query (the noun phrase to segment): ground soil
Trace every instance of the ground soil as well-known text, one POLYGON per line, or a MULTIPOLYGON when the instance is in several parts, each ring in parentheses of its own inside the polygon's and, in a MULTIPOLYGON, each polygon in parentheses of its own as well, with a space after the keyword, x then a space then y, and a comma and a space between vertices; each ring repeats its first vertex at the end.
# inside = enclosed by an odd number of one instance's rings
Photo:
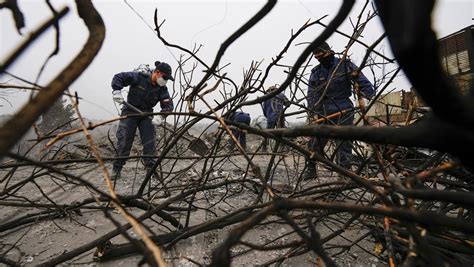
MULTIPOLYGON (((87 243, 114 229, 112 222, 104 216, 103 210, 97 209, 82 209, 80 213, 70 213, 66 216, 51 220, 41 221, 3 232, 0 237, 1 254, 6 257, 27 266, 37 265, 87 243)), ((189 225, 198 224, 251 204, 255 199, 255 189, 238 186, 227 187, 197 194, 194 205, 209 208, 194 211, 189 219, 189 225), (222 201, 224 194, 226 199, 222 201)), ((15 193, 15 200, 21 202, 23 197, 34 203, 50 204, 49 199, 57 204, 69 204, 95 195, 85 187, 72 184, 58 175, 52 176, 42 176, 36 180, 38 187, 30 182, 15 193)), ((166 262, 171 266, 195 266, 194 261, 205 264, 210 263, 212 250, 224 240, 235 226, 230 226, 223 229, 205 233, 180 241, 172 249, 162 252, 166 262)), ((303 162, 301 157, 285 152, 276 158, 279 162, 279 166, 273 175, 274 188, 280 188, 282 196, 295 189, 295 178, 301 171, 303 162)), ((356 246, 334 257, 335 262, 341 266, 383 266, 380 260, 368 253, 374 251, 374 241, 368 236, 356 246)), ((245 241, 260 244, 276 239, 277 244, 299 239, 293 234, 289 234, 291 229, 288 225, 267 223, 253 229, 243 237, 245 241)), ((142 164, 137 160, 129 160, 123 169, 123 178, 117 181, 115 188, 118 194, 130 194, 136 191, 145 174, 142 164)), ((287 250, 273 251, 247 251, 247 247, 239 245, 234 247, 232 252, 239 255, 234 258, 232 266, 250 266, 259 265, 288 252, 287 250)), ((229 179, 239 179, 245 176, 249 179, 256 179, 246 172, 247 165, 244 156, 233 156, 217 165, 211 176, 229 179)), ((94 163, 74 163, 67 166, 60 166, 75 175, 80 176, 102 190, 107 191, 102 172, 94 163)), ((136 266, 141 260, 140 256, 134 255, 105 262, 96 262, 93 257, 94 251, 92 250, 66 263, 67 265, 86 266, 136 266)), ((327 246, 349 244, 365 234, 368 230, 358 227, 350 227, 339 237, 330 241, 327 246)), ((38 211, 30 208, 1 206, 0 220, 2 224, 20 217, 38 211)), ((283 262, 282 266, 314 266, 317 258, 314 253, 310 252, 283 262)), ((189 183, 192 179, 196 179, 202 163, 198 163, 182 175, 174 177, 169 186, 189 183)), ((318 171, 321 179, 301 182, 297 188, 304 188, 315 184, 340 179, 334 174, 322 168, 318 171)), ((145 222, 155 233, 164 233, 174 229, 173 227, 158 220, 145 222)), ((19 167, 9 183, 27 177, 40 169, 32 167, 19 167)), ((330 221, 315 226, 323 238, 331 233, 337 225, 330 221)), ((252 159, 265 173, 270 156, 259 155, 252 159)), ((249 137, 249 150, 255 149, 261 142, 259 138, 249 137)), ((180 160, 174 167, 177 171, 190 165, 192 160, 180 160)), ((187 220, 184 212, 170 213, 183 223, 187 220)), ((127 242, 123 236, 117 236, 110 241, 115 244, 127 242)), ((122 215, 113 211, 112 216, 120 222, 125 222, 122 215)), ((143 211, 130 208, 129 212, 139 216, 143 211)), ((0 177, 6 177, 9 170, 0 170, 0 177)), ((103 145, 102 152, 106 154, 111 149, 103 145)), ((329 254, 336 254, 338 249, 328 249, 329 254)), ((159 204, 164 198, 155 198, 154 203, 159 204)), ((342 214, 339 219, 344 220, 348 218, 348 214, 342 214)), ((177 203, 183 207, 187 207, 187 203, 177 203)), ((131 229, 130 236, 137 236, 131 229)), ((271 222, 274 218, 268 218, 265 222, 271 222)), ((3 179, 2 187, 8 186, 3 179)), ((107 162, 106 166, 110 169, 111 165, 107 162)), ((169 160, 165 165, 174 162, 169 160)))

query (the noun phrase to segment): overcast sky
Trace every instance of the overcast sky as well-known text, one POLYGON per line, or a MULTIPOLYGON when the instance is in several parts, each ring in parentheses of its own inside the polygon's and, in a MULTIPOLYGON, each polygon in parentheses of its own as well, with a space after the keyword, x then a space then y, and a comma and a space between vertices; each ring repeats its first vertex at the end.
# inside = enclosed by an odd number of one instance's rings
MULTIPOLYGON (((82 75, 70 88, 84 98, 80 105, 82 114, 89 119, 106 119, 118 115, 112 100, 110 82, 115 73, 132 70, 141 63, 152 64, 156 60, 166 61, 175 69, 182 51, 165 47, 147 25, 153 26, 153 15, 156 7, 160 20, 167 19, 161 32, 168 41, 190 49, 196 44, 203 44, 198 56, 211 65, 221 43, 260 9, 266 1, 223 0, 217 1, 128 1, 129 5, 124 1, 98 0, 93 2, 104 20, 106 27, 106 38, 98 55, 82 75), (134 10, 146 21, 141 20, 134 10)), ((327 14, 329 16, 322 21, 327 24, 335 14, 341 2, 330 0, 296 0, 294 1, 279 1, 271 13, 243 36, 238 39, 226 52, 221 62, 221 66, 231 63, 226 69, 227 76, 239 84, 243 79, 242 71, 248 69, 253 60, 264 60, 261 69, 264 70, 274 56, 278 54, 289 39, 292 29, 296 30, 308 20, 315 20, 327 14)), ((87 31, 82 20, 78 17, 73 1, 52 1, 57 9, 67 4, 72 11, 60 21, 61 33, 61 41, 60 54, 51 59, 39 81, 39 85, 45 85, 60 72, 79 51, 84 44, 87 37, 87 31)), ((14 26, 10 11, 1 9, 0 38, 0 53, 2 61, 39 25, 52 16, 44 1, 29 0, 25 1, 19 0, 19 5, 26 18, 26 26, 23 30, 23 36, 18 35, 14 26)), ((439 37, 452 33, 471 24, 474 11, 473 0, 446 0, 438 2, 433 19, 434 28, 439 37)), ((39 39, 8 71, 29 81, 34 81, 41 66, 54 47, 55 32, 51 30, 39 39)), ((0 99, 0 114, 9 114, 20 108, 26 101, 28 94, 16 91, 5 95, 5 91, 0 91, 0 97, 7 97, 10 103, 0 99)), ((378 17, 369 23, 361 40, 369 44, 383 33, 378 17)), ((293 65, 304 46, 291 46, 281 64, 293 65)), ((314 26, 297 39, 293 44, 311 41, 324 29, 320 26, 314 26)), ((328 40, 335 51, 341 51, 347 42, 345 37, 335 34, 328 40)), ((286 77, 281 69, 276 69, 271 74, 265 86, 281 83, 286 77)), ((351 57, 358 65, 364 54, 363 46, 355 45, 351 52, 351 57)), ((410 85, 400 76, 390 88, 409 89, 410 85)), ((358 1, 351 14, 353 21, 362 8, 364 1, 358 1)), ((262 113, 259 106, 243 108, 255 117, 262 113)), ((351 33, 351 21, 347 20, 339 30, 351 33)), ((378 48, 391 55, 387 43, 382 43, 378 48)), ((195 75, 193 83, 197 83, 203 74, 200 70, 195 75)), ((1 75, 0 82, 12 81, 8 75, 1 75)), ((169 83, 169 88, 173 91, 173 85, 169 83)), ((372 79, 371 73, 365 73, 372 79)))

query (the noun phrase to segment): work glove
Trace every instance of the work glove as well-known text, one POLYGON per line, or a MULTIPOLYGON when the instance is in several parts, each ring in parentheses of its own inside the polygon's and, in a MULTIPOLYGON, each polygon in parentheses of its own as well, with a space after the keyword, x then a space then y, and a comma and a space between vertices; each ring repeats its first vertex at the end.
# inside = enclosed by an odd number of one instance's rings
POLYGON ((121 104, 124 102, 124 99, 122 95, 120 90, 113 90, 113 100, 118 103, 121 104))
POLYGON ((363 99, 365 108, 366 106, 367 108, 370 102, 370 99, 364 98, 363 99))
POLYGON ((365 108, 367 107, 370 101, 371 100, 364 97, 361 98, 361 99, 365 108))

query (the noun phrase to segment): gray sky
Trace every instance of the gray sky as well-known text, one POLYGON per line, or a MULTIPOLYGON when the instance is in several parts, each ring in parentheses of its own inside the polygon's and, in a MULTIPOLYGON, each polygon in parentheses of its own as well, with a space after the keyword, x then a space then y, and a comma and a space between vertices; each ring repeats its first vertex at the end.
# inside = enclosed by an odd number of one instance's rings
MULTIPOLYGON (((98 55, 86 71, 70 88, 84 98, 80 105, 81 111, 84 116, 91 119, 106 119, 118 115, 112 100, 110 82, 115 73, 132 70, 141 63, 153 64, 155 60, 168 62, 175 69, 177 65, 176 59, 183 53, 175 49, 165 47, 158 39, 155 34, 133 11, 124 1, 96 0, 94 4, 105 22, 107 31, 105 41, 98 55)), ((163 35, 169 42, 191 49, 195 43, 204 45, 198 54, 207 64, 211 65, 221 43, 260 9, 266 1, 223 0, 217 1, 142 1, 127 1, 143 18, 153 28, 153 12, 157 7, 160 20, 167 19, 161 31, 163 35)), ((243 69, 248 69, 253 60, 264 61, 260 69, 264 70, 274 56, 280 52, 289 38, 292 29, 296 31, 307 20, 315 20, 325 15, 330 15, 322 21, 327 24, 335 14, 341 1, 319 0, 297 0, 293 1, 279 1, 269 15, 233 44, 226 52, 221 61, 221 66, 231 63, 225 70, 228 76, 238 84, 243 80, 243 69)), ((79 51, 84 44, 87 37, 87 31, 82 21, 77 15, 73 1, 52 1, 56 9, 66 5, 72 9, 69 15, 60 21, 61 33, 61 41, 60 54, 51 59, 39 81, 40 85, 45 85, 59 73, 79 51)), ((1 10, 0 37, 0 53, 2 62, 35 28, 52 15, 43 1, 18 1, 26 19, 26 28, 22 30, 23 36, 17 35, 9 10, 1 10)), ((433 19, 435 29, 439 37, 452 33, 471 24, 474 11, 473 0, 446 0, 438 2, 433 19)), ((54 48, 54 31, 50 30, 35 43, 8 71, 27 80, 34 81, 42 64, 54 48)), ((0 114, 12 113, 23 105, 27 99, 28 93, 16 91, 7 95, 11 105, 0 99, 0 114)), ((361 40, 369 44, 383 33, 377 17, 369 23, 361 40)), ((311 41, 324 29, 320 26, 313 26, 297 39, 293 44, 311 41)), ((304 46, 291 46, 281 64, 293 65, 304 46)), ((265 85, 280 84, 286 77, 280 67, 272 72, 265 85)), ((335 51, 341 51, 348 40, 344 37, 335 34, 328 40, 335 51)), ((356 64, 360 62, 364 54, 363 46, 355 45, 351 51, 351 57, 356 64)), ((411 86, 400 76, 390 88, 407 89, 411 86)), ((354 22, 365 1, 358 1, 350 16, 354 22)), ((255 117, 262 113, 259 106, 243 108, 255 117)), ((340 30, 351 34, 351 22, 347 19, 340 30)), ((192 82, 197 83, 203 74, 200 65, 192 82)), ((382 43, 379 48, 391 56, 388 44, 382 43)), ((8 75, 1 75, 0 82, 5 82, 11 79, 8 75)), ((171 91, 176 90, 172 84, 167 84, 171 91)), ((369 78, 373 78, 369 72, 363 71, 369 78)), ((0 96, 4 96, 5 91, 1 91, 0 96)))

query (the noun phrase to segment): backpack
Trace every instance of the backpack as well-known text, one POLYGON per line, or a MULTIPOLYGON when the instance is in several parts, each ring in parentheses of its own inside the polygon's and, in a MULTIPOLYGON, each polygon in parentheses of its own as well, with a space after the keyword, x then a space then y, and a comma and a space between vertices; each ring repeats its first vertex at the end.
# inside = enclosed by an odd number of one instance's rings
POLYGON ((141 65, 137 65, 139 66, 132 71, 143 73, 141 74, 150 74, 152 71, 152 69, 150 69, 150 65, 148 64, 139 64, 141 65))

